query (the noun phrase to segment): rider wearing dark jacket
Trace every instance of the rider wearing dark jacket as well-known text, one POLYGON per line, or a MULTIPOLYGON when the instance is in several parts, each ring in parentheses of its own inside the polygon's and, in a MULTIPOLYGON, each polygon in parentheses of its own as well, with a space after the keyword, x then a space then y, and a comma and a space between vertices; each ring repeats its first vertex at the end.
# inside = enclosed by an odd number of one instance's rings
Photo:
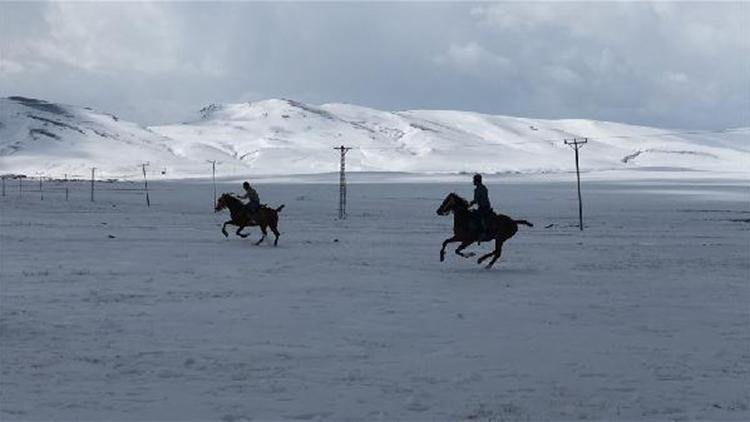
POLYGON ((476 215, 483 231, 488 228, 487 220, 493 213, 493 212, 488 195, 488 191, 482 182, 482 176, 479 174, 475 174, 473 178, 473 182, 475 186, 474 194, 474 198, 469 205, 477 204, 477 208, 476 215))
POLYGON ((249 182, 245 181, 243 184, 243 189, 245 190, 245 194, 238 197, 244 199, 248 199, 248 204, 247 202, 246 207, 250 213, 254 213, 260 208, 260 204, 259 197, 256 191, 250 186, 249 182))

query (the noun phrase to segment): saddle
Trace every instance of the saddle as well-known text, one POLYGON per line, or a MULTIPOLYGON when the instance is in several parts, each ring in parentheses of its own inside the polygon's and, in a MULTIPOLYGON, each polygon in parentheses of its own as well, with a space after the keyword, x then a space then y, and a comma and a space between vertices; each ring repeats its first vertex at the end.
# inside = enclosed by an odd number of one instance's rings
POLYGON ((496 215, 493 209, 486 213, 481 213, 477 210, 472 210, 470 214, 471 218, 469 222, 469 230, 476 235, 478 239, 485 241, 493 238, 493 221, 496 215))

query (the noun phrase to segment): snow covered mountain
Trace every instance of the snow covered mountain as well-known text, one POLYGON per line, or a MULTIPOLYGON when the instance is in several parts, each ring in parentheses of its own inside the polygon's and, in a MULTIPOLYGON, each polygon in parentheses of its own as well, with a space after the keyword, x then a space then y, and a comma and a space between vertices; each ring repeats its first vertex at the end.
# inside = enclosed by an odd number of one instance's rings
POLYGON ((211 105, 203 108, 194 120, 186 123, 146 128, 80 107, 64 106, 26 98, 12 97, 0 100, 0 167, 17 172, 55 174, 78 171, 94 166, 111 173, 136 174, 135 165, 143 161, 151 162, 153 171, 165 169, 168 177, 207 175, 211 171, 205 160, 218 160, 225 175, 229 168, 233 174, 293 174, 331 172, 338 170, 338 155, 332 148, 339 145, 356 147, 347 154, 347 167, 354 171, 451 172, 511 172, 530 173, 571 171, 573 153, 561 141, 566 138, 589 137, 581 163, 586 171, 621 169, 678 169, 719 173, 750 173, 750 127, 712 133, 669 130, 590 120, 552 120, 486 115, 472 112, 423 110, 390 112, 346 104, 309 105, 294 101, 276 99, 240 104, 211 105))
POLYGON ((7 173, 61 177, 66 174, 70 177, 87 177, 91 167, 97 167, 100 175, 104 177, 120 177, 135 174, 139 164, 149 161, 163 166, 178 167, 188 170, 191 163, 170 150, 170 140, 136 124, 119 120, 116 116, 96 112, 87 108, 57 104, 31 98, 10 97, 0 99, 0 172, 7 173))

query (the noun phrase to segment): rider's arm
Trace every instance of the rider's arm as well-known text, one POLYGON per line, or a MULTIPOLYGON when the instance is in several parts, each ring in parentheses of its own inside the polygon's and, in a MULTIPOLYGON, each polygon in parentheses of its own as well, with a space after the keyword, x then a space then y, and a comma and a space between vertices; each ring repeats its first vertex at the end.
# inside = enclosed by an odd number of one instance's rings
POLYGON ((479 195, 478 188, 476 188, 475 187, 473 200, 469 202, 469 207, 471 207, 473 205, 478 203, 478 197, 479 195))

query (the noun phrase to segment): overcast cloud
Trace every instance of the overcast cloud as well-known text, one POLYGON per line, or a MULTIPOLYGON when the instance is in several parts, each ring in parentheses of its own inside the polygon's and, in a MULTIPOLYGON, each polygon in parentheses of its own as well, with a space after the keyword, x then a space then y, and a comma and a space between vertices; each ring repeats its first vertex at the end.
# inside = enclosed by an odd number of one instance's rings
POLYGON ((138 3, 0 3, 0 96, 21 95, 93 107, 145 124, 171 123, 191 118, 200 107, 213 102, 238 102, 283 96, 311 103, 346 102, 389 110, 424 108, 455 109, 531 117, 602 119, 665 127, 714 128, 750 126, 750 3, 173 3, 138 3))

